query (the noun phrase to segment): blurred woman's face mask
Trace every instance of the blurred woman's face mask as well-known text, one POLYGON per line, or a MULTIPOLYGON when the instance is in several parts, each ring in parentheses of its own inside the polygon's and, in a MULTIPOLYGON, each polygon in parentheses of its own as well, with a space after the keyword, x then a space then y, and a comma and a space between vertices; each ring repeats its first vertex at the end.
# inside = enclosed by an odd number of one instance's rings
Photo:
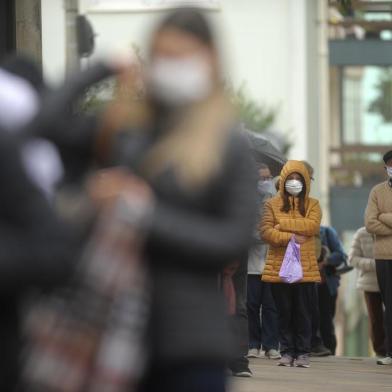
POLYGON ((303 189, 303 185, 301 181, 293 179, 294 180, 290 180, 286 181, 285 186, 286 191, 293 196, 297 196, 301 193, 303 189))
POLYGON ((152 97, 165 104, 171 106, 175 106, 191 104, 205 99, 210 93, 212 89, 212 81, 210 68, 208 64, 202 57, 196 56, 175 59, 162 57, 154 59, 151 65, 149 77, 149 89, 152 97))

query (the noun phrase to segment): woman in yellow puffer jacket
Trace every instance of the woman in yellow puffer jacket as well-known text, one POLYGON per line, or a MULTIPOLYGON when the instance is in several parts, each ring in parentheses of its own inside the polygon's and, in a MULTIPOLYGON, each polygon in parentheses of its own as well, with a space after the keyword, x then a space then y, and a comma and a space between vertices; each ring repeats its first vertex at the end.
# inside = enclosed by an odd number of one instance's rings
POLYGON ((309 197, 311 180, 308 171, 302 162, 293 160, 286 163, 280 175, 280 185, 278 195, 266 202, 260 226, 260 236, 270 245, 265 268, 262 277, 263 281, 272 283, 272 290, 279 316, 279 332, 282 358, 278 364, 282 366, 288 366, 309 367, 309 356, 311 341, 311 304, 314 293, 314 283, 321 281, 317 262, 315 244, 315 236, 319 234, 321 218, 321 210, 318 200, 309 197), (279 274, 287 246, 292 236, 300 246, 301 261, 303 272, 303 279, 295 284, 282 283, 279 274))

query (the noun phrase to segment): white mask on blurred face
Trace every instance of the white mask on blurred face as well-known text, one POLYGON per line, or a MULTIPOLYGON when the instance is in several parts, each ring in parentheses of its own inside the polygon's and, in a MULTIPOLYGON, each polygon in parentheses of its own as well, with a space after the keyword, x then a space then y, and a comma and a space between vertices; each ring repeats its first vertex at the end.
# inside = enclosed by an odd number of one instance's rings
POLYGON ((286 191, 293 196, 297 196, 301 193, 303 189, 303 185, 301 181, 297 180, 288 180, 287 182, 286 180, 285 187, 286 191))
POLYGON ((161 57, 154 60, 151 65, 149 79, 149 86, 151 95, 156 99, 161 102, 171 106, 185 105, 194 103, 205 99, 210 93, 212 89, 212 84, 210 68, 204 59, 196 55, 188 58, 174 59, 161 57))
POLYGON ((386 168, 388 176, 388 177, 392 179, 392 166, 387 166, 386 168))

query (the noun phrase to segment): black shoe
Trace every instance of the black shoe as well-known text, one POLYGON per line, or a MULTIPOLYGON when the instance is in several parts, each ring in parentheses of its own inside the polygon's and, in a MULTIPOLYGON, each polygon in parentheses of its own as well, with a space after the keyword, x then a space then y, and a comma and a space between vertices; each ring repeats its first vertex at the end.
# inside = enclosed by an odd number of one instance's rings
POLYGON ((349 265, 345 262, 344 262, 335 268, 335 274, 337 275, 341 275, 349 272, 353 270, 355 268, 349 265))
POLYGON ((248 366, 244 365, 245 366, 238 367, 234 369, 231 369, 233 377, 240 377, 247 378, 252 377, 253 374, 252 373, 248 366))
POLYGON ((314 347, 311 349, 311 353, 310 355, 314 357, 324 357, 332 355, 332 352, 327 348, 323 345, 321 343, 321 345, 314 347))

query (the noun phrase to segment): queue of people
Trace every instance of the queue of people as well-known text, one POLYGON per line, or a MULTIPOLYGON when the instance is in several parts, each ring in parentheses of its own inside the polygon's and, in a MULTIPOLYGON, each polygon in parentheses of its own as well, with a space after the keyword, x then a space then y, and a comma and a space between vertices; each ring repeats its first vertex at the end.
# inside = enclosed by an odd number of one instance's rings
POLYGON ((321 211, 303 209, 312 207, 312 200, 303 202, 309 195, 313 169, 307 162, 289 161, 281 172, 277 187, 278 195, 271 197, 272 178, 266 165, 261 166, 259 184, 265 184, 266 176, 270 184, 258 187, 263 206, 258 241, 249 251, 248 278, 249 358, 265 357, 279 359, 278 365, 287 366, 310 367, 309 356, 322 356, 335 355, 337 342, 334 324, 338 291, 341 275, 355 268, 359 270, 357 288, 363 290, 369 317, 369 331, 373 349, 380 365, 392 365, 391 347, 390 292, 391 286, 389 269, 392 219, 392 209, 389 202, 392 185, 392 150, 383 157, 388 180, 374 187, 370 195, 365 217, 366 227, 360 228, 354 237, 348 257, 336 231, 331 227, 320 225, 321 211), (281 276, 282 266, 292 237, 299 246, 303 274, 298 282, 293 284, 285 283, 281 276), (279 321, 276 325, 280 335, 275 345, 278 356, 268 356, 268 350, 261 355, 260 347, 269 347, 265 342, 270 336, 274 318, 271 309, 274 305, 279 315, 279 321), (261 292, 262 284, 268 284, 273 296, 264 298, 265 287, 261 292), (256 282, 255 274, 261 280, 258 297, 255 302, 256 282))
MULTIPOLYGON (((10 58, 0 69, 0 171, 5 185, 0 192, 0 226, 2 230, 0 260, 1 346, 0 389, 6 391, 51 391, 56 392, 105 391, 225 392, 228 367, 234 376, 252 377, 248 358, 266 357, 281 366, 310 368, 310 355, 336 354, 334 320, 340 273, 347 271, 346 256, 335 230, 321 225, 322 212, 318 200, 311 197, 312 169, 305 162, 290 160, 283 167, 276 182, 267 164, 256 166, 223 83, 218 46, 207 18, 198 10, 184 7, 167 14, 151 35, 149 58, 141 76, 132 65, 118 61, 105 61, 77 74, 56 91, 47 88, 38 68, 26 58, 10 58), (73 110, 86 88, 108 77, 116 77, 116 89, 113 100, 99 113, 89 114, 73 110), (129 94, 142 79, 145 95, 135 100, 129 94)), ((390 273, 392 226, 392 151, 384 157, 390 180, 373 189, 366 214, 366 232, 361 228, 350 253, 351 264, 367 273, 357 285, 364 290, 370 316, 373 346, 382 364, 392 364, 392 280, 390 273), (386 332, 381 328, 384 304, 386 332)))

